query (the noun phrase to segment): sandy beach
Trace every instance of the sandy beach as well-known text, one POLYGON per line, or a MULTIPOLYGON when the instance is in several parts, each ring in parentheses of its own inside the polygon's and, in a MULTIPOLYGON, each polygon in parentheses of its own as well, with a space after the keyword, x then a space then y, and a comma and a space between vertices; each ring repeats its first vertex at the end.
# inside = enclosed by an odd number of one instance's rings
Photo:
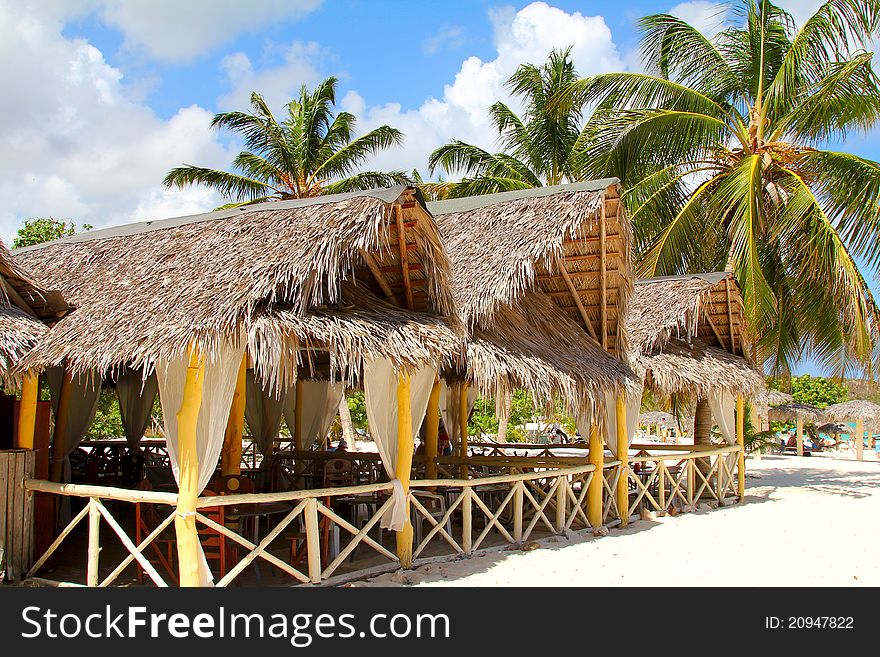
POLYGON ((880 586, 880 562, 877 551, 877 512, 880 507, 880 462, 869 452, 864 462, 826 457, 766 456, 758 461, 748 458, 747 495, 743 504, 711 509, 705 505, 695 513, 646 520, 636 519, 624 530, 612 529, 608 536, 598 538, 586 533, 544 539, 533 551, 509 550, 448 562, 426 564, 412 571, 389 573, 353 586, 621 586, 880 586))

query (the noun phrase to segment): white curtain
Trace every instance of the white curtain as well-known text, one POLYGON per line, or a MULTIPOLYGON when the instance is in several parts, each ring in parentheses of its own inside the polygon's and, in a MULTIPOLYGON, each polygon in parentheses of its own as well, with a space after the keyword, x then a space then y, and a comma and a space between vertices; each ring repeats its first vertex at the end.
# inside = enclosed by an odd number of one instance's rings
MULTIPOLYGON (((605 392, 605 416, 606 442, 613 455, 617 457, 617 432, 616 399, 618 392, 605 392)), ((627 395, 625 399, 626 428, 628 445, 632 444, 638 424, 638 418, 640 413, 642 389, 640 386, 637 391, 631 395, 627 395)), ((583 436, 583 429, 579 428, 583 436)))
MULTIPOLYGON (((70 396, 67 411, 67 421, 62 439, 64 446, 64 461, 62 471, 62 481, 69 482, 71 477, 69 456, 79 445, 85 437, 96 414, 101 390, 101 377, 97 371, 92 371, 87 375, 73 376, 70 383, 70 396)), ((57 367, 47 370, 47 377, 50 390, 51 406, 57 422, 58 407, 65 371, 63 367, 57 367)))
POLYGON ((713 389, 708 396, 708 401, 712 415, 723 437, 728 444, 732 445, 736 443, 735 412, 735 398, 729 391, 718 389, 713 389))
MULTIPOLYGON (((440 394, 439 407, 444 427, 453 447, 457 447, 459 443, 460 425, 459 415, 460 397, 460 386, 456 384, 449 387, 444 379, 440 379, 440 394)), ((477 389, 471 385, 468 389, 467 399, 468 403, 468 414, 473 409, 477 395, 477 389)))
POLYGON ((294 437, 297 450, 305 450, 310 449, 313 442, 316 438, 320 440, 327 436, 328 432, 345 392, 344 384, 330 381, 316 380, 304 380, 300 382, 301 389, 302 408, 300 412, 300 420, 302 427, 302 435, 296 435, 295 416, 296 395, 294 388, 289 389, 285 397, 283 405, 283 414, 289 430, 294 437))
POLYGON ((121 420, 128 444, 133 449, 137 449, 151 420, 151 412, 158 389, 158 381, 154 372, 144 381, 142 368, 126 368, 119 376, 116 383, 116 392, 120 407, 121 420))
POLYGON ((245 416, 252 436, 265 460, 272 457, 274 442, 279 434, 281 423, 282 412, 285 396, 285 392, 276 393, 262 385, 257 379, 253 370, 248 370, 246 374, 246 395, 245 416))
MULTIPOLYGON (((364 369, 364 384, 366 408, 371 434, 377 445, 383 465, 394 486, 394 503, 381 520, 381 527, 398 531, 402 530, 406 522, 406 500, 401 482, 397 479, 395 471, 398 453, 397 426, 397 394, 398 372, 388 359, 365 360, 364 369)), ((412 425, 409 440, 414 440, 424 419, 436 372, 436 366, 427 366, 410 375, 410 386, 412 425)))
MULTIPOLYGON (((242 340, 238 345, 226 343, 215 354, 205 357, 204 378, 201 404, 196 427, 196 444, 198 468, 198 493, 202 492, 215 472, 222 449, 226 427, 240 367, 246 344, 242 340)), ((179 485, 179 446, 177 416, 182 404, 189 357, 185 354, 173 360, 158 362, 155 366, 163 415, 165 436, 173 473, 179 485)), ((212 584, 213 578, 199 543, 200 560, 199 565, 200 586, 206 586, 212 584)))

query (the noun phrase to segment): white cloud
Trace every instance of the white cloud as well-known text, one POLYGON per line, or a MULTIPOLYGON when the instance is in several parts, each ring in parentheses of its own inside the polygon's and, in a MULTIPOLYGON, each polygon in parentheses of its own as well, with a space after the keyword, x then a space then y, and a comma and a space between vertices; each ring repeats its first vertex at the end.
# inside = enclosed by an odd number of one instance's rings
POLYGON ((436 53, 440 50, 449 50, 461 47, 465 43, 464 30, 461 26, 441 26, 440 30, 434 35, 424 40, 422 44, 422 49, 424 53, 431 55, 436 53))
POLYGON ((152 211, 170 215, 213 208, 218 200, 203 190, 164 190, 160 182, 170 168, 186 162, 218 167, 227 167, 231 155, 217 140, 217 135, 208 129, 212 114, 199 106, 183 107, 167 121, 157 117, 149 108, 132 99, 121 72, 107 63, 101 52, 85 40, 63 38, 61 21, 36 15, 25 5, 0 4, 0 25, 4 25, 0 48, 0 87, 5 91, 0 97, 0 196, 5 200, 0 211, 0 236, 9 241, 24 218, 51 215, 98 227, 157 216, 152 211))
POLYGON ((123 34, 126 47, 136 51, 142 51, 155 58, 175 62, 188 61, 229 41, 240 34, 254 31, 267 26, 291 21, 301 18, 321 5, 322 0, 259 0, 255 2, 244 2, 237 0, 100 0, 99 4, 102 18, 109 25, 116 28, 123 34))
POLYGON ((302 83, 312 88, 321 78, 315 63, 324 53, 318 44, 297 42, 280 49, 282 64, 256 72, 250 59, 244 52, 237 52, 224 57, 220 64, 231 90, 218 99, 218 107, 224 110, 249 110, 251 92, 258 91, 273 110, 279 109, 292 98, 297 97, 302 83))
MULTIPOLYGON (((379 154, 370 165, 376 168, 409 170, 417 167, 424 175, 429 154, 436 148, 454 137, 491 149, 497 146, 495 133, 489 123, 487 109, 496 100, 507 102, 518 112, 521 108, 503 85, 517 67, 524 62, 543 64, 551 49, 572 46, 572 55, 578 71, 582 76, 615 70, 621 70, 624 66, 609 28, 601 16, 585 16, 579 12, 569 13, 542 2, 535 2, 518 11, 506 8, 490 12, 496 50, 496 58, 487 62, 473 56, 464 60, 453 81, 444 86, 442 98, 428 98, 419 108, 406 110, 396 103, 367 107, 359 113, 363 130, 387 123, 402 130, 406 136, 405 147, 379 154)), ((344 100, 352 110, 364 106, 363 99, 351 92, 344 100)))
POLYGON ((669 14, 683 20, 710 38, 714 36, 721 31, 729 7, 717 2, 710 2, 706 0, 696 0, 696 1, 680 3, 669 10, 669 14))

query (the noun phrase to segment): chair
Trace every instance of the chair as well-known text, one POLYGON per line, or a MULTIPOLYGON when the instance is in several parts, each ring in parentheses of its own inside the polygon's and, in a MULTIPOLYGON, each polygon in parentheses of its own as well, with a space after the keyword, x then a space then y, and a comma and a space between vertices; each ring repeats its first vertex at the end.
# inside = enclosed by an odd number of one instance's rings
MULTIPOLYGON (((443 495, 422 490, 412 490, 411 493, 436 521, 440 522, 446 514, 447 507, 445 498, 443 495)), ((421 543, 423 536, 423 526, 426 519, 423 513, 413 506, 411 510, 414 536, 414 547, 416 547, 421 543)), ((450 536, 452 535, 451 518, 445 522, 445 530, 450 536)))

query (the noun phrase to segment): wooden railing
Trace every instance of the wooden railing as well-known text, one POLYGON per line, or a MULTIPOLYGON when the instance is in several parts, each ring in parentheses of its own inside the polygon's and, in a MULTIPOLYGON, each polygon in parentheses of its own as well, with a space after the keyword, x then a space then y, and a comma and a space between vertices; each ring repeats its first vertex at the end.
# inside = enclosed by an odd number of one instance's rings
MULTIPOLYGON (((657 512, 698 503, 700 499, 719 501, 736 494, 736 461, 738 445, 677 454, 651 445, 649 449, 670 453, 650 454, 640 449, 624 467, 619 460, 606 460, 601 475, 584 458, 536 457, 473 457, 466 460, 470 470, 482 476, 462 480, 448 475, 459 471, 460 460, 450 457, 438 458, 439 479, 413 479, 408 495, 411 517, 417 529, 413 546, 414 559, 453 554, 469 555, 485 547, 521 544, 538 536, 592 528, 587 513, 587 492, 594 476, 602 476, 603 494, 602 523, 609 526, 619 517, 616 492, 619 478, 625 476, 630 490, 628 514, 633 515, 643 507, 657 512)), ((214 585, 229 586, 250 566, 265 562, 297 583, 317 583, 342 576, 352 576, 365 565, 372 569, 399 567, 398 557, 384 545, 392 533, 379 529, 380 519, 393 503, 392 483, 385 482, 345 487, 200 497, 197 503, 196 523, 240 547, 244 552, 214 585), (212 519, 208 510, 272 502, 287 502, 291 507, 264 537, 249 537, 237 526, 227 526, 212 519), (351 518, 340 516, 339 505, 349 505, 351 518), (283 543, 288 548, 279 556, 278 546, 283 543)), ((38 577, 41 569, 80 523, 88 516, 87 586, 109 586, 135 562, 157 587, 175 583, 159 571, 146 554, 163 533, 171 531, 178 494, 84 485, 63 484, 27 479, 26 490, 89 500, 26 575, 42 583, 67 585, 38 577), (133 540, 107 507, 106 500, 155 506, 157 522, 139 542, 133 540), (125 548, 125 554, 102 579, 98 566, 111 555, 101 550, 99 525, 105 521, 125 548)))

